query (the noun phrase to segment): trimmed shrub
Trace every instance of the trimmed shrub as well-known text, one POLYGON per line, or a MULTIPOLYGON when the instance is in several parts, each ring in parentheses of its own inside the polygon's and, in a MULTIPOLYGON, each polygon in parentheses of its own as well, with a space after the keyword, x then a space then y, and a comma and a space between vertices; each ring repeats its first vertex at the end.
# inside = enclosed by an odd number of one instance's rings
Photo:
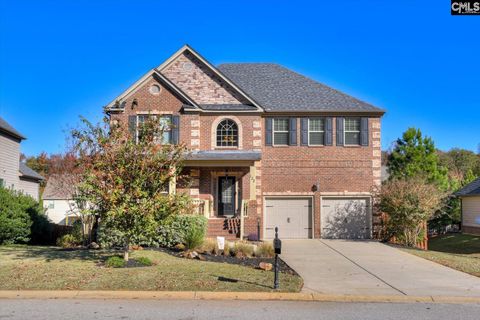
POLYGON ((186 242, 194 237, 201 238, 201 242, 197 245, 200 246, 206 233, 207 225, 207 220, 204 216, 194 215, 176 215, 169 218, 159 226, 157 237, 158 245, 162 247, 173 247, 179 243, 183 243, 188 247, 186 242))
POLYGON ((57 239, 57 246, 59 246, 63 248, 73 248, 78 246, 81 242, 72 234, 67 234, 57 239))
POLYGON ((263 242, 257 246, 257 249, 255 253, 255 256, 262 258, 269 258, 274 257, 274 250, 273 246, 271 242, 263 242))
POLYGON ((31 197, 15 191, 0 187, 0 244, 26 243, 34 239, 36 240, 41 238, 40 235, 45 235, 49 236, 49 225, 43 209, 40 204, 31 197))
POLYGON ((125 267, 126 263, 126 261, 122 258, 124 257, 116 256, 112 256, 108 258, 107 259, 105 262, 105 266, 109 268, 118 268, 125 267))
MULTIPOLYGON (((186 240, 187 234, 192 238, 192 229, 198 229, 203 231, 203 235, 206 235, 207 220, 204 216, 194 215, 172 215, 160 223, 157 224, 153 231, 146 232, 131 239, 130 244, 133 245, 140 245, 146 247, 168 247, 172 248, 179 244, 185 244, 186 240)), ((113 228, 109 227, 108 223, 100 223, 97 235, 99 244, 105 248, 120 248, 124 247, 124 234, 113 228)))
POLYGON ((136 258, 135 261, 136 261, 142 265, 145 266, 152 266, 153 264, 153 263, 149 258, 145 257, 138 257, 140 258, 136 258))

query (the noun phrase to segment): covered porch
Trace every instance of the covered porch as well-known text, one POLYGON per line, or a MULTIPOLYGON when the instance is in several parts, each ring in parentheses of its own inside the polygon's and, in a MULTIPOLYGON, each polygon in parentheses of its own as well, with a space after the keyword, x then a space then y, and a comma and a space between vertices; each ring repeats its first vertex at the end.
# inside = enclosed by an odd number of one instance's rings
POLYGON ((257 192, 257 168, 261 159, 261 152, 253 151, 223 150, 221 151, 199 151, 189 154, 185 163, 184 173, 190 175, 192 181, 190 186, 185 190, 193 199, 197 213, 205 216, 208 220, 208 236, 224 236, 228 238, 243 238, 245 234, 245 218, 249 216, 249 211, 256 209, 257 192))

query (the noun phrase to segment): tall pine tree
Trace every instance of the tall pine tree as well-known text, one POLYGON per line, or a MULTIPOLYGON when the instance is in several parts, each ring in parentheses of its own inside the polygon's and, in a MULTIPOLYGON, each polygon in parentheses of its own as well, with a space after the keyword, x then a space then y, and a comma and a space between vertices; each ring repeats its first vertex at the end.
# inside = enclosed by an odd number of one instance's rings
POLYGON ((388 165, 389 174, 391 178, 420 177, 424 178, 429 182, 434 183, 444 190, 449 188, 447 169, 439 164, 439 160, 433 140, 429 137, 423 137, 420 129, 410 128, 404 132, 402 138, 397 139, 395 146, 389 156, 388 165))

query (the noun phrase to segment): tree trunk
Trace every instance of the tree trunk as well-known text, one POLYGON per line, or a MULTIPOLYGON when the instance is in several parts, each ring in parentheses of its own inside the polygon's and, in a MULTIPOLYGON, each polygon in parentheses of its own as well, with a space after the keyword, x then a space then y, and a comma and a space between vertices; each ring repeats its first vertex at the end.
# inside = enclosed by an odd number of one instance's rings
POLYGON ((129 239, 127 238, 125 242, 124 253, 124 259, 127 263, 129 260, 129 239))

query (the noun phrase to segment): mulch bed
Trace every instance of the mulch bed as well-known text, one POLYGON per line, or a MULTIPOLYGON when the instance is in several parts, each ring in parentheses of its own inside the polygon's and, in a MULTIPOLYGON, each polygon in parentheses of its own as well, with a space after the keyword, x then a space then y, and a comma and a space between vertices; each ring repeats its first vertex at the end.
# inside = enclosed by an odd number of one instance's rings
MULTIPOLYGON (((256 257, 248 258, 237 258, 232 256, 228 256, 208 254, 199 254, 202 258, 199 260, 221 263, 225 263, 239 265, 259 269, 260 262, 271 263, 274 267, 275 259, 273 258, 260 258, 256 257)), ((175 249, 163 248, 145 248, 145 250, 155 250, 167 253, 176 257, 186 259, 183 255, 183 252, 175 249)), ((297 272, 289 266, 279 257, 279 270, 280 272, 298 276, 297 272)))

